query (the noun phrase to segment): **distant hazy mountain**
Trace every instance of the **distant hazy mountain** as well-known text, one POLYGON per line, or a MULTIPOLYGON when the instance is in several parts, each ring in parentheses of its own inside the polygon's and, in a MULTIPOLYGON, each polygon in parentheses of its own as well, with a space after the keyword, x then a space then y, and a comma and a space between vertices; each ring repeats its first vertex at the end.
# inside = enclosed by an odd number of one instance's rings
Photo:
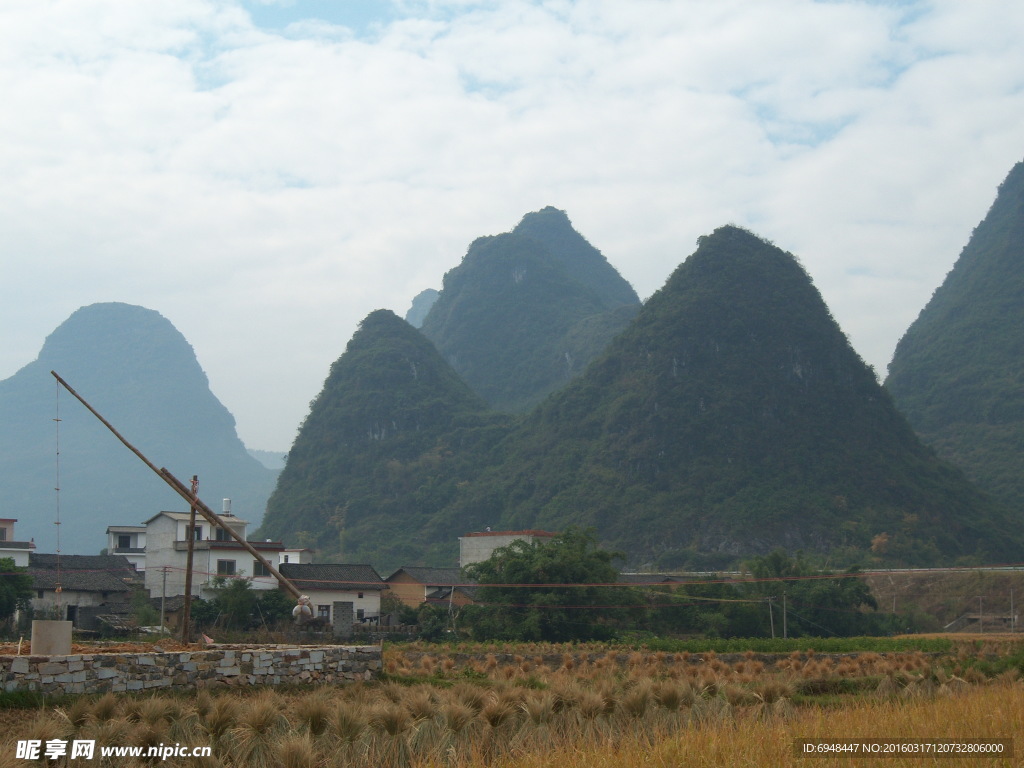
POLYGON ((246 451, 264 466, 272 470, 278 471, 284 468, 287 455, 286 451, 272 451, 248 448, 246 451))
POLYGON ((420 328, 426 316, 438 298, 439 292, 435 289, 425 289, 414 298, 409 309, 406 314, 405 319, 409 324, 416 328, 420 328))
POLYGON ((366 317, 329 374, 300 429, 269 505, 260 535, 316 548, 318 561, 370 562, 383 571, 410 562, 455 562, 458 532, 432 532, 439 511, 451 503, 486 451, 506 432, 507 417, 488 412, 485 403, 460 379, 426 338, 389 310, 377 310, 366 317))
POLYGON ((594 525, 604 541, 627 552, 634 563, 720 565, 737 556, 766 552, 775 547, 834 553, 839 560, 855 560, 862 556, 928 564, 971 555, 1005 557, 1020 538, 1001 510, 923 446, 834 321, 816 289, 794 257, 740 229, 727 226, 700 240, 699 248, 647 302, 636 319, 580 377, 540 405, 501 447, 500 460, 462 493, 449 513, 456 527, 479 531, 483 526, 559 530, 570 524, 594 525))
POLYGON ((222 498, 232 498, 234 514, 258 524, 277 475, 250 456, 236 434, 234 419, 212 393, 190 345, 168 320, 154 311, 122 303, 102 303, 78 309, 47 338, 37 359, 0 384, 0 483, 8 516, 19 518, 15 532, 18 539, 34 537, 40 552, 56 551, 56 520, 59 502, 61 548, 64 553, 95 553, 105 546, 107 525, 138 524, 162 510, 187 510, 186 504, 66 391, 59 389, 50 373, 53 369, 158 467, 165 467, 185 483, 198 474, 200 498, 219 511, 222 498), (59 482, 57 454, 59 437, 59 482))
POLYGON ((635 315, 641 305, 634 290, 593 246, 574 230, 565 213, 550 207, 527 215, 512 232, 475 240, 460 265, 445 274, 443 289, 422 323, 422 333, 431 339, 458 374, 494 408, 508 412, 523 412, 577 375, 635 315))
POLYGON ((1018 163, 1005 179, 987 216, 976 228, 950 273, 898 344, 885 385, 916 431, 941 455, 964 469, 980 486, 1018 510, 1024 497, 1024 163, 1018 163))

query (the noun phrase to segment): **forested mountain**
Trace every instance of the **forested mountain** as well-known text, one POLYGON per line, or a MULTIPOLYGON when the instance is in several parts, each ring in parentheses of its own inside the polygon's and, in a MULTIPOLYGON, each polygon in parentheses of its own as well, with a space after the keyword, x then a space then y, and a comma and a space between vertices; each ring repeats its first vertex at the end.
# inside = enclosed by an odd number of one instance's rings
POLYGON ((987 216, 976 228, 950 273, 897 345, 885 385, 918 434, 942 456, 965 470, 980 486, 1016 510, 1024 497, 1024 163, 1018 163, 1005 179, 987 216))
POLYGON ((527 215, 512 232, 475 240, 460 265, 444 275, 443 289, 423 321, 422 330, 466 383, 495 409, 510 412, 523 412, 579 373, 635 315, 640 303, 636 293, 599 252, 574 230, 565 212, 549 207, 527 215))
POLYGON ((507 417, 488 411, 484 402, 462 381, 425 337, 388 310, 377 310, 366 317, 331 370, 299 432, 270 501, 260 535, 316 548, 318 561, 372 562, 380 568, 410 563, 434 562, 449 565, 456 559, 458 532, 434 530, 438 512, 455 499, 463 482, 478 471, 480 457, 507 432, 507 417))
POLYGON ((15 533, 19 539, 35 538, 39 552, 55 552, 58 497, 54 489, 58 485, 62 552, 93 554, 105 546, 107 525, 138 524, 162 510, 188 510, 183 501, 66 391, 59 390, 50 370, 56 371, 156 465, 167 468, 184 482, 198 474, 200 498, 219 510, 221 498, 232 498, 236 515, 258 523, 277 474, 249 455, 236 433, 234 418, 209 390, 209 383, 187 341, 168 320, 155 311, 122 303, 101 303, 78 309, 47 338, 37 359, 0 384, 0 483, 8 516, 19 518, 15 533))
POLYGON ((710 566, 777 547, 831 552, 840 560, 855 560, 863 552, 882 560, 934 564, 961 556, 1004 557, 1018 537, 999 508, 923 446, 839 328, 796 258, 738 228, 726 227, 701 240, 697 250, 648 301, 636 319, 580 377, 540 405, 500 447, 490 468, 448 510, 453 532, 483 527, 562 529, 571 524, 594 525, 605 542, 625 550, 634 564, 710 566))
POLYGON ((706 237, 629 325, 583 373, 516 422, 487 410, 423 335, 388 311, 369 315, 331 371, 302 428, 269 506, 263 534, 319 548, 319 559, 368 560, 385 569, 411 563, 451 565, 457 537, 472 530, 594 526, 603 544, 626 551, 631 565, 718 567, 777 547, 829 554, 834 563, 862 562, 927 564, 1008 557, 1021 538, 1008 523, 1005 512, 922 444, 836 324, 807 275, 793 256, 736 227, 725 227, 706 237))

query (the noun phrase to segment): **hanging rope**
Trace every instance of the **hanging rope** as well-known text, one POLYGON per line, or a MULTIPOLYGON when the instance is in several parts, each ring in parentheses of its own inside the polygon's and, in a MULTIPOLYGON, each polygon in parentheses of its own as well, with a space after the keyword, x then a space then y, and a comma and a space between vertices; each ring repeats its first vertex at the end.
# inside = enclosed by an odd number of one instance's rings
POLYGON ((61 574, 60 499, 61 482, 60 447, 60 385, 58 381, 56 388, 55 416, 53 420, 55 424, 55 441, 56 445, 55 470, 56 477, 55 486, 55 495, 56 517, 55 521, 56 533, 56 579, 55 590, 58 615, 62 615, 61 606, 62 589, 61 574))

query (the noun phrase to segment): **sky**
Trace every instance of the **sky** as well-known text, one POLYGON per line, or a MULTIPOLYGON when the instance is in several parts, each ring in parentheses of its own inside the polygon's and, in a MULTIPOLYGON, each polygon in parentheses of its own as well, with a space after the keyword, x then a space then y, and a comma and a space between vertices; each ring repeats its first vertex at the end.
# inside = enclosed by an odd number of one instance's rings
POLYGON ((382 307, 404 316, 415 294, 441 283, 475 238, 511 230, 524 214, 551 205, 566 211, 576 227, 646 299, 693 250, 698 238, 727 223, 743 226, 798 256, 857 352, 883 377, 896 343, 938 287, 1024 148, 1024 4, 995 0, 491 0, 4 0, 0 16, 0 380, 36 359, 47 335, 81 306, 112 300, 140 305, 165 315, 191 343, 213 391, 236 417, 239 435, 249 448, 285 451, 361 318, 382 307))

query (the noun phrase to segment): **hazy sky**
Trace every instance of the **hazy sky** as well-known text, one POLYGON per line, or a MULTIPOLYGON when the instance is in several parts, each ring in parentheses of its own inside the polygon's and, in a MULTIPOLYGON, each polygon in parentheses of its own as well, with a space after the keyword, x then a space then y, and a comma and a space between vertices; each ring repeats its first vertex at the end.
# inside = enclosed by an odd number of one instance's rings
POLYGON ((186 336, 248 447, 286 450, 327 374, 363 316, 382 306, 404 315, 414 294, 440 283, 475 237, 510 230, 525 213, 550 205, 565 210, 575 225, 646 299, 693 250, 697 238, 726 223, 739 224, 797 254, 860 355, 883 375, 897 341, 947 273, 1011 167, 1024 156, 1024 3, 993 0, 874 2, 787 0, 503 0, 4 0, 0 16, 0 380, 35 359, 47 334, 81 305, 118 300, 158 310, 186 336))

